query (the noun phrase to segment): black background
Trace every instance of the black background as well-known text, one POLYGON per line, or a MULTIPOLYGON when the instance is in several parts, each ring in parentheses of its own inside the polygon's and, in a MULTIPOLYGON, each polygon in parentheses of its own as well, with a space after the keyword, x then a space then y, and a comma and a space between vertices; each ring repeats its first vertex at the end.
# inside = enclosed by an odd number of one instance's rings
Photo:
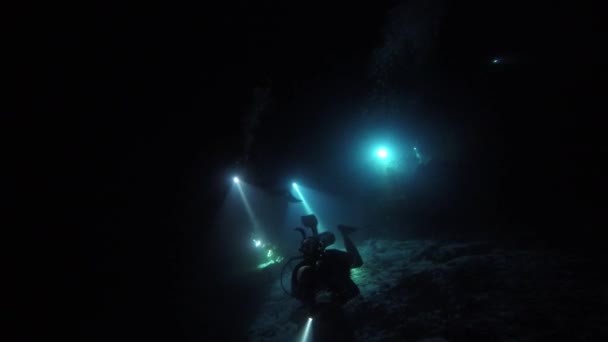
MULTIPOLYGON (((307 164, 323 143, 302 145, 302 135, 288 133, 291 124, 310 135, 322 135, 327 125, 352 120, 346 110, 327 117, 328 108, 357 107, 348 102, 372 93, 376 86, 370 74, 373 52, 383 46, 388 13, 399 1, 376 1, 365 5, 345 1, 321 2, 238 1, 210 4, 204 2, 56 4, 17 7, 6 10, 2 100, 7 198, 5 209, 27 228, 18 229, 18 249, 9 260, 16 270, 20 295, 15 310, 27 333, 54 334, 85 340, 203 340, 218 333, 217 325, 230 325, 222 312, 235 309, 221 304, 231 293, 223 284, 222 264, 212 258, 216 242, 209 239, 213 220, 229 187, 225 173, 244 159, 260 183, 268 182, 285 165, 307 164), (272 89, 272 110, 263 116, 252 151, 244 152, 243 120, 251 107, 253 90, 264 86, 272 89), (294 153, 271 153, 278 140, 294 153)), ((476 149, 464 161, 462 175, 482 175, 485 195, 498 199, 497 209, 513 220, 535 223, 534 234, 572 242, 582 250, 595 248, 603 212, 600 200, 606 189, 601 167, 604 162, 603 89, 606 74, 599 11, 578 2, 519 2, 495 3, 434 2, 435 13, 418 25, 433 31, 434 35, 414 34, 416 44, 430 47, 426 53, 415 52, 407 72, 393 71, 395 86, 413 93, 434 110, 424 118, 440 125, 457 124, 473 127, 463 139, 476 149), (493 56, 504 57, 504 63, 490 67, 493 56)), ((462 176, 465 183, 479 181, 471 176, 462 176)))

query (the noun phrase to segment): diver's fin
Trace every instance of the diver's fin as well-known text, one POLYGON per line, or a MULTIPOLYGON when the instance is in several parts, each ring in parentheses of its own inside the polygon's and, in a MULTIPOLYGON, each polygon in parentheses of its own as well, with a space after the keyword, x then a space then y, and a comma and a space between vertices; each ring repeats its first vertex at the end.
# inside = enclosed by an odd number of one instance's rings
POLYGON ((287 201, 290 203, 298 203, 302 202, 302 200, 295 197, 291 192, 287 191, 287 201))
POLYGON ((280 198, 286 199, 288 203, 298 203, 302 202, 302 200, 297 198, 287 189, 282 188, 284 189, 267 190, 269 194, 270 194, 275 197, 280 198))

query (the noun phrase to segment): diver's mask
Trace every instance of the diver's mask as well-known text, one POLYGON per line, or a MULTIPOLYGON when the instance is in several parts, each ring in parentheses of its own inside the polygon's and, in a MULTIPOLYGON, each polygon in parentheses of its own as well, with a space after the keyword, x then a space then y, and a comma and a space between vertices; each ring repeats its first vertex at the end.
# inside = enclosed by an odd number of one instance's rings
POLYGON ((325 248, 331 245, 335 242, 335 236, 333 233, 329 232, 325 232, 318 234, 318 236, 319 239, 321 244, 322 244, 323 248, 325 248))
POLYGON ((323 247, 321 242, 318 237, 306 237, 302 242, 299 251, 304 254, 305 257, 310 258, 316 258, 321 255, 323 251, 323 247))
POLYGON ((326 247, 327 247, 335 242, 335 235, 329 232, 324 232, 319 234, 317 229, 318 221, 315 215, 306 215, 301 217, 301 221, 303 225, 311 230, 312 236, 308 237, 303 228, 296 228, 296 230, 300 232, 302 236, 302 242, 299 251, 303 253, 306 258, 316 258, 320 257, 326 247))
POLYGON ((335 235, 329 232, 323 232, 316 236, 310 237, 303 239, 300 247, 299 251, 303 253, 305 257, 310 258, 319 258, 326 248, 335 242, 335 235))

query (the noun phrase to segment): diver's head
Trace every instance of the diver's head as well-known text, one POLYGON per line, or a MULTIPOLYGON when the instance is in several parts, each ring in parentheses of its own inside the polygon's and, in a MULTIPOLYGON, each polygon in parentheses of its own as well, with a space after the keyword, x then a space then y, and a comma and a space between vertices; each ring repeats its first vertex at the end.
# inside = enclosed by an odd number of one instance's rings
POLYGON ((325 248, 331 245, 335 242, 335 235, 332 233, 327 231, 319 234, 318 237, 323 247, 324 248, 325 248))
POLYGON ((304 226, 310 228, 314 230, 315 232, 318 224, 318 221, 315 215, 313 214, 312 214, 310 215, 301 216, 301 221, 304 226))
POLYGON ((308 237, 302 240, 301 246, 299 250, 303 253, 306 258, 317 258, 321 256, 325 249, 327 247, 331 245, 335 242, 335 235, 330 232, 324 232, 315 237, 308 237))
POLYGON ((305 258, 316 258, 320 256, 323 251, 323 246, 321 242, 318 237, 306 237, 302 242, 299 251, 303 253, 305 258))

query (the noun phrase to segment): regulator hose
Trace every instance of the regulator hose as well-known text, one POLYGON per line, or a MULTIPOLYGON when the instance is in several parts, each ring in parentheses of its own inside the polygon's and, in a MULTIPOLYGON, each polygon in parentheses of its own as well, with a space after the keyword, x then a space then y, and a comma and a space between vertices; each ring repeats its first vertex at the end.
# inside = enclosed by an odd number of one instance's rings
POLYGON ((290 265, 294 260, 304 259, 304 256, 294 256, 287 260, 282 268, 280 276, 280 280, 281 286, 284 292, 288 295, 292 297, 293 297, 293 294, 287 291, 284 285, 283 278, 284 280, 284 274, 285 270, 289 264, 290 265))

